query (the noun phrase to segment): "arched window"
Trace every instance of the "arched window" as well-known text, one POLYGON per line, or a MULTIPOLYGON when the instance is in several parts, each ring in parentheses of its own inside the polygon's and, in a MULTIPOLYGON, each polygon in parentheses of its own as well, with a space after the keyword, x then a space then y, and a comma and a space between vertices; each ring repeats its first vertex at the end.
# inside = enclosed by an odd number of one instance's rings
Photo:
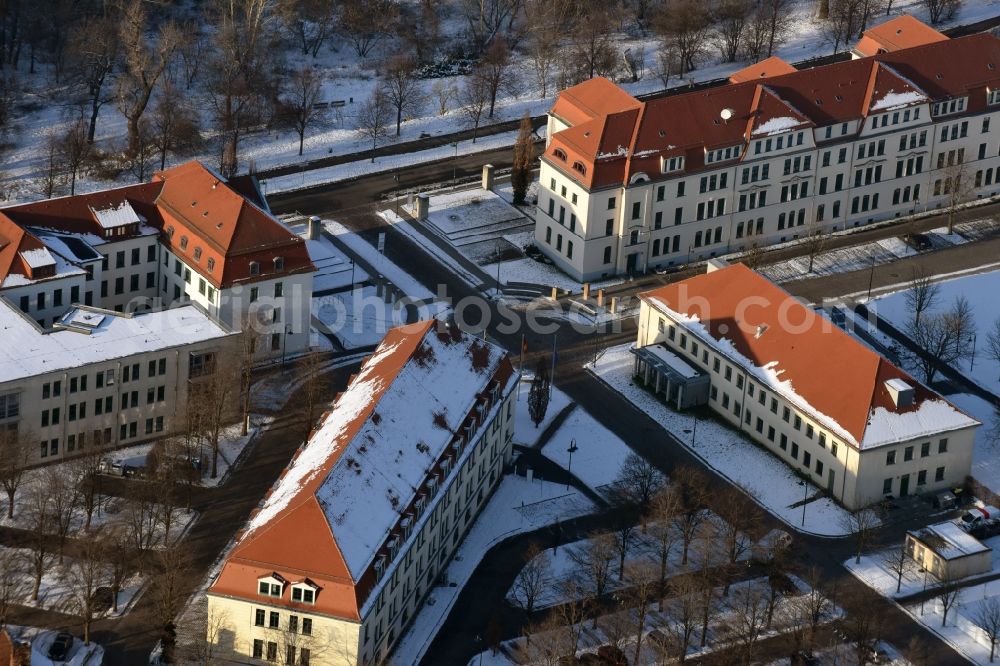
POLYGON ((188 243, 188 239, 186 236, 182 236, 180 240, 180 248, 183 250, 187 248, 188 243))
POLYGON ((584 175, 586 174, 586 168, 584 164, 578 161, 573 163, 572 168, 576 171, 584 175))
POLYGON ((567 155, 564 150, 560 148, 556 148, 553 153, 555 157, 559 158, 563 161, 567 161, 567 155))
POLYGON ((273 257, 273 265, 274 271, 278 272, 283 271, 284 265, 283 257, 273 257))

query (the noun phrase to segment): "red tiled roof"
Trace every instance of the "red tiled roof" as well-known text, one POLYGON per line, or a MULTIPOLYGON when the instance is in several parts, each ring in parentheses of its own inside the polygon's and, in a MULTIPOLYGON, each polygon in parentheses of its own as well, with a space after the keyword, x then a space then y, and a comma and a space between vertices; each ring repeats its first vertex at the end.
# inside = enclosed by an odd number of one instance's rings
MULTIPOLYGON (((945 402, 942 398, 770 281, 742 264, 733 265, 643 293, 640 297, 656 309, 667 309, 687 317, 694 317, 714 340, 728 340, 736 352, 802 398, 811 409, 825 416, 849 436, 848 442, 861 447, 879 445, 865 434, 876 410, 885 409, 890 416, 915 412, 928 400, 945 402), (884 382, 896 378, 915 388, 915 400, 911 407, 896 408, 884 382)), ((954 410, 969 427, 977 423, 954 410)))
POLYGON ((730 83, 741 83, 749 81, 754 81, 775 76, 791 73, 797 71, 793 66, 777 56, 772 56, 764 60, 746 67, 736 72, 729 76, 730 83))
POLYGON ((31 269, 23 259, 21 253, 30 250, 39 250, 44 248, 44 244, 34 235, 20 227, 6 215, 0 212, 0 285, 9 276, 13 274, 23 276, 30 279, 32 275, 31 269))
MULTIPOLYGON (((314 271, 305 242, 238 190, 250 192, 250 184, 244 178, 237 183, 239 190, 196 160, 155 174, 152 182, 7 207, 1 211, 18 225, 46 227, 74 233, 103 233, 92 211, 116 207, 126 201, 151 226, 163 232, 160 239, 172 252, 181 257, 209 282, 218 288, 229 287, 236 283, 275 277, 273 259, 280 256, 285 264, 281 275, 314 271), (258 278, 250 275, 250 261, 257 261, 262 269, 258 278), (180 240, 185 235, 189 240, 187 248, 181 249, 180 240), (201 248, 201 260, 194 260, 195 248, 201 248), (214 259, 215 268, 208 271, 208 258, 214 259), (175 232, 172 238, 166 232, 171 226, 175 232)), ((0 255, 0 270, 4 264, 0 255)))
POLYGON ((614 113, 639 108, 640 102, 605 77, 596 77, 564 90, 560 93, 551 112, 569 124, 573 125, 614 113))
POLYGON ((901 15, 865 31, 854 50, 864 56, 871 56, 880 53, 896 51, 941 41, 947 41, 948 37, 909 15, 901 15))
MULTIPOLYGON (((479 395, 493 380, 505 387, 515 372, 506 354, 495 348, 486 354, 487 365, 477 366, 476 353, 487 345, 456 331, 436 331, 437 322, 432 320, 392 329, 339 398, 305 447, 297 454, 249 524, 209 592, 213 594, 267 602, 256 594, 256 580, 273 572, 294 583, 307 577, 322 588, 311 611, 359 621, 365 600, 375 584, 374 563, 401 516, 413 506, 424 480, 439 470, 439 462, 426 458, 443 452, 468 416, 447 407, 477 401, 479 395), (422 406, 398 404, 407 397, 392 389, 405 378, 406 385, 424 391, 422 406), (435 372, 451 377, 470 372, 467 387, 474 387, 474 395, 457 395, 458 379, 444 381, 435 372), (473 366, 440 365, 457 359, 449 353, 471 360, 473 366), (389 442, 383 439, 405 427, 407 435, 389 442), (382 506, 387 494, 393 495, 390 510, 382 506), (362 526, 366 533, 359 538, 352 529, 362 526), (406 486, 397 495, 390 489, 399 484, 406 486), (402 461, 413 468, 391 469, 402 461), (383 405, 385 396, 392 396, 393 404, 383 405), (428 423, 416 423, 415 415, 428 423)), ((280 604, 291 604, 286 595, 280 604)))
MULTIPOLYGON (((619 185, 641 172, 655 178, 661 174, 661 157, 684 156, 686 173, 703 168, 705 150, 744 144, 750 131, 775 118, 798 118, 805 125, 822 126, 864 118, 885 94, 919 91, 932 100, 970 94, 969 111, 975 113, 985 108, 987 86, 1000 86, 1000 40, 990 35, 978 34, 805 70, 711 88, 637 104, 637 108, 588 119, 575 126, 553 134, 543 158, 589 188, 619 185), (587 173, 584 179, 571 169, 573 161, 581 161, 587 173), (572 156, 564 162, 555 156, 558 149, 572 156), (724 108, 733 111, 728 121, 720 117, 724 108), (629 144, 620 143, 631 134, 629 144)), ((567 108, 558 99, 553 111, 567 108)))

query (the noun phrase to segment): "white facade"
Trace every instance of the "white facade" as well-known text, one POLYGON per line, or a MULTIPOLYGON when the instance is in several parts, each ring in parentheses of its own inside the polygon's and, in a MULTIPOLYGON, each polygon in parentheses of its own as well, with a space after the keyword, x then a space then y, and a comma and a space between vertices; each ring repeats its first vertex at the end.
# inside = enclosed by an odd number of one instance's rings
MULTIPOLYGON (((780 459, 851 510, 878 502, 887 495, 902 496, 932 492, 962 485, 971 468, 976 422, 968 418, 966 427, 894 442, 886 445, 860 448, 836 433, 822 416, 801 407, 801 402, 763 382, 753 369, 733 360, 729 344, 719 345, 718 341, 694 331, 683 318, 675 318, 652 306, 645 299, 641 301, 637 347, 660 343, 711 378, 708 406, 723 420, 780 459)), ((844 385, 842 391, 857 390, 844 385)))
POLYGON ((0 302, 0 318, 3 322, 7 346, 0 358, 0 429, 13 430, 38 442, 30 459, 34 463, 54 462, 94 448, 108 449, 172 435, 187 404, 189 380, 211 368, 224 353, 232 332, 194 307, 130 315, 88 307, 72 308, 56 329, 44 331, 8 303, 0 302))
MULTIPOLYGON (((869 115, 863 120, 773 134, 734 148, 744 153, 741 160, 718 168, 637 175, 630 184, 588 191, 549 155, 542 156, 535 235, 536 245, 566 273, 581 281, 677 265, 798 238, 821 231, 834 231, 950 205, 947 182, 959 173, 970 190, 964 200, 1000 195, 1000 106, 989 106, 986 112, 970 115, 926 103, 869 115)), ((549 126, 565 126, 553 117, 549 126)))

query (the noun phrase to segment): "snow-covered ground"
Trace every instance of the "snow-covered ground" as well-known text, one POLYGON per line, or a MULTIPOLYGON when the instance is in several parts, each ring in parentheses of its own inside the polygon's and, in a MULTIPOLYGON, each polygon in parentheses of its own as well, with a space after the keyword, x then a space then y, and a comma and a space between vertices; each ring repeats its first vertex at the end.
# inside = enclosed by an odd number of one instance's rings
MULTIPOLYGON (((996 323, 1000 318, 1000 299, 996 296, 1000 289, 1000 269, 989 272, 965 275, 937 283, 938 293, 935 306, 929 312, 946 312, 958 296, 963 296, 970 302, 975 323, 975 352, 955 363, 956 369, 994 394, 1000 394, 1000 362, 987 356, 987 340, 996 323)), ((911 314, 907 304, 907 294, 909 290, 905 289, 875 299, 870 306, 879 316, 889 321, 900 330, 906 331, 911 314)))
POLYGON ((425 303, 404 297, 387 303, 383 297, 378 295, 376 286, 356 286, 352 291, 344 291, 313 298, 313 313, 338 340, 343 347, 348 350, 377 345, 391 328, 408 323, 407 310, 415 308, 415 321, 441 316, 449 310, 444 302, 425 303))
MULTIPOLYGON (((593 594, 593 585, 576 560, 585 561, 586 540, 579 540, 542 551, 537 557, 536 569, 544 572, 544 584, 541 592, 535 600, 535 608, 542 608, 572 600, 577 596, 569 596, 566 592, 574 590, 587 594, 593 594), (564 584, 576 581, 577 586, 564 584)), ((707 556, 711 568, 728 563, 728 555, 718 545, 718 529, 706 521, 697 530, 690 546, 688 562, 683 564, 682 538, 679 529, 672 527, 672 544, 668 555, 667 576, 671 577, 703 567, 707 556)), ((620 559, 617 555, 611 564, 608 585, 610 591, 635 584, 628 575, 631 570, 648 566, 659 572, 660 561, 659 544, 652 530, 656 525, 649 523, 645 532, 637 527, 632 533, 625 560, 625 572, 619 570, 620 559)), ((511 603, 522 608, 526 605, 524 590, 515 579, 506 596, 511 603)), ((742 548, 736 559, 743 562, 750 557, 749 540, 741 535, 742 548)), ((713 515, 709 519, 722 523, 721 519, 713 515)))
POLYGON ((984 633, 976 624, 976 619, 980 609, 988 600, 1000 597, 1000 581, 993 581, 962 589, 954 606, 948 612, 946 626, 942 624, 943 616, 941 604, 936 598, 928 600, 922 605, 914 604, 902 607, 910 616, 939 637, 974 664, 985 666, 991 663, 989 659, 989 640, 984 633))
MULTIPOLYGON (((812 272, 809 271, 809 256, 798 257, 762 266, 758 271, 775 282, 779 283, 797 279, 854 271, 890 263, 899 259, 915 255, 917 251, 898 238, 892 237, 872 242, 818 253, 813 260, 812 272)), ((958 233, 948 234, 946 226, 926 233, 934 248, 938 249, 967 242, 966 238, 958 233)))
POLYGON ((839 536, 849 532, 847 525, 848 513, 829 498, 822 497, 806 504, 803 523, 803 507, 792 505, 802 501, 805 495, 813 496, 819 490, 811 485, 804 486, 790 468, 748 439, 712 420, 698 420, 688 414, 675 412, 632 381, 633 356, 628 351, 631 344, 608 348, 598 359, 596 365, 588 363, 587 368, 641 410, 649 415, 710 466, 746 490, 758 503, 796 530, 819 535, 839 536))
MULTIPOLYGON (((938 586, 939 582, 934 576, 921 571, 915 561, 910 561, 910 566, 903 574, 899 593, 896 592, 897 582, 897 573, 889 566, 889 562, 899 551, 899 546, 862 555, 860 565, 855 562, 856 558, 852 557, 844 561, 844 566, 863 582, 883 596, 901 598, 938 586)), ((986 545, 994 549, 992 555, 993 561, 992 570, 994 574, 1000 572, 1000 537, 992 537, 981 541, 986 545)), ((980 574, 969 578, 980 578, 990 574, 980 574)))
POLYGON ((32 666, 54 666, 58 664, 62 666, 90 666, 103 663, 104 649, 100 644, 91 641, 89 645, 84 645, 82 639, 78 636, 74 636, 74 641, 66 655, 66 659, 59 661, 54 661, 48 657, 49 651, 56 637, 59 632, 55 631, 32 628, 19 628, 16 632, 12 632, 18 639, 31 641, 31 651, 30 662, 32 666))
POLYGON ((348 288, 368 280, 369 275, 324 236, 317 239, 307 239, 308 229, 307 219, 300 216, 290 216, 282 219, 296 234, 306 239, 306 244, 311 258, 317 270, 313 278, 313 293, 319 293, 332 290, 348 288))
POLYGON ((392 210, 379 211, 379 215, 400 232, 407 235, 409 239, 433 257, 440 263, 445 266, 456 276, 472 287, 478 287, 481 283, 480 277, 468 269, 440 246, 414 227, 414 223, 400 217, 392 210))
POLYGON ((543 418, 537 426, 531 420, 528 408, 528 402, 533 374, 529 371, 524 371, 517 393, 517 407, 515 411, 515 425, 514 442, 526 446, 531 447, 535 445, 542 434, 555 417, 567 407, 571 401, 567 395, 553 386, 548 404, 543 418))
POLYGON ((419 663, 476 567, 490 548, 508 537, 592 512, 597 508, 578 491, 560 485, 537 480, 529 481, 521 476, 507 476, 502 479, 497 489, 460 545, 444 575, 449 585, 435 587, 429 594, 417 616, 390 658, 390 664, 408 665, 419 663))
POLYGON ((434 298, 434 294, 418 280, 401 269, 382 254, 373 246, 338 222, 324 221, 326 231, 335 236, 351 250, 384 276, 389 281, 412 299, 423 300, 430 300, 434 298))
POLYGON ((617 478, 624 462, 632 450, 619 438, 603 426, 592 416, 578 406, 568 417, 543 447, 542 451, 543 455, 569 471, 589 487, 598 492, 602 492, 603 487, 613 483, 617 478), (574 442, 577 449, 570 455, 569 449, 574 442))

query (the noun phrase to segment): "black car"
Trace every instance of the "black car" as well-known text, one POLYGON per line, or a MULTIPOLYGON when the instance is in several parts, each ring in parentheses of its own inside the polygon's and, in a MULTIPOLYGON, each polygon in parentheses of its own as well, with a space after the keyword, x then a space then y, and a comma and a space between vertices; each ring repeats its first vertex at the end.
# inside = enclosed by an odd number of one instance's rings
POLYGON ((73 644, 74 637, 68 633, 60 632, 55 638, 49 648, 47 656, 54 661, 64 661, 73 644))
POLYGON ((932 244, 930 239, 926 234, 918 233, 914 233, 912 234, 908 234, 903 237, 904 242, 918 251, 928 250, 932 248, 932 244))

